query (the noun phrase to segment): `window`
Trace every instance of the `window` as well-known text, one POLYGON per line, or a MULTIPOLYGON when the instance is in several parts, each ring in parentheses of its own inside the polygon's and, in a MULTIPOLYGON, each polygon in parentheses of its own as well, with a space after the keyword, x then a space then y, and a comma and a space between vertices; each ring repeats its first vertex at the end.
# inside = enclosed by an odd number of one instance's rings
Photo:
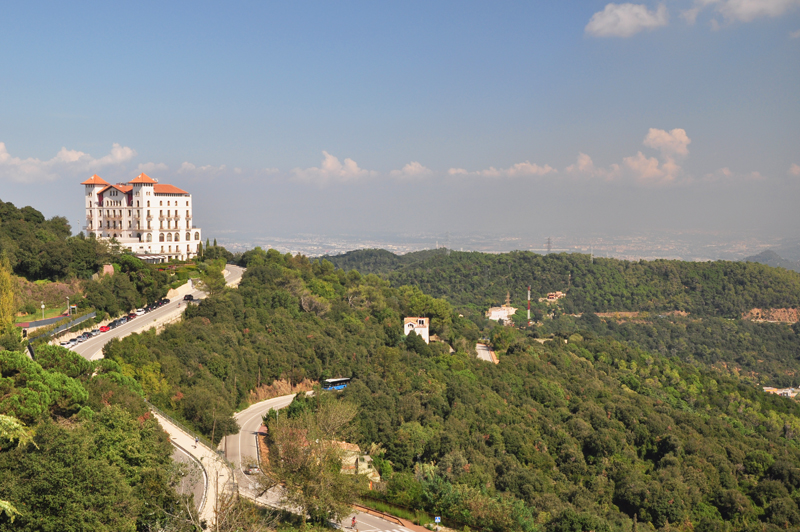
POLYGON ((147 242, 152 242, 152 234, 150 233, 148 233, 146 238, 147 242))
POLYGON ((163 201, 160 201, 159 204, 161 206, 163 206, 163 201))
POLYGON ((174 241, 177 242, 180 240, 179 235, 180 234, 176 232, 174 236, 174 241))
MULTIPOLYGON (((164 242, 164 235, 165 234, 161 233, 159 235, 159 242, 164 242)), ((162 248, 163 250, 163 247, 162 248)))
POLYGON ((162 245, 160 250, 162 254, 164 251, 164 246, 163 247, 162 245))
POLYGON ((420 325, 424 325, 424 319, 418 319, 418 324, 420 325))
POLYGON ((186 202, 186 206, 188 207, 189 206, 189 202, 187 200, 186 202))
POLYGON ((199 240, 200 238, 199 232, 195 232, 195 240, 199 240))
POLYGON ((190 232, 186 232, 185 240, 190 241, 191 239, 191 234, 190 232))
MULTIPOLYGON (((150 207, 150 201, 147 201, 147 207, 150 207)), ((148 214, 149 216, 149 212, 148 210, 148 214)))
POLYGON ((167 204, 167 206, 170 206, 170 201, 168 201, 167 204))
POLYGON ((170 252, 171 254, 172 250, 172 246, 170 245, 168 248, 168 252, 170 252))
POLYGON ((141 233, 137 233, 137 237, 141 243, 142 239, 141 233))
POLYGON ((187 254, 190 253, 190 245, 187 244, 186 248, 187 254))
POLYGON ((172 242, 172 234, 170 233, 169 232, 166 236, 167 243, 168 242, 172 242))

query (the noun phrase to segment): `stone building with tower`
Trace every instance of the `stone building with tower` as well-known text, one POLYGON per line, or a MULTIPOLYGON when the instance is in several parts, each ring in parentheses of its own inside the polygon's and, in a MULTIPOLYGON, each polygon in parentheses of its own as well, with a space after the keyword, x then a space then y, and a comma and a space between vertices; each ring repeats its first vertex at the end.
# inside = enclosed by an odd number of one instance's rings
POLYGON ((143 173, 127 183, 110 184, 96 175, 81 183, 84 187, 86 218, 85 233, 99 238, 114 239, 137 255, 145 255, 148 262, 165 262, 172 259, 187 260, 196 256, 202 241, 201 229, 193 225, 192 200, 191 194, 173 185, 162 184, 143 173))

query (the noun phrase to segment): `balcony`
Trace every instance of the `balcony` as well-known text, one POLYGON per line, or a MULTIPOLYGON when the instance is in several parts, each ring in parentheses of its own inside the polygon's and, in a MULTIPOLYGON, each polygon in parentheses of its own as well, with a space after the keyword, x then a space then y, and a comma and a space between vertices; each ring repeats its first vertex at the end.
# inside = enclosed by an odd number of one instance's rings
POLYGON ((159 218, 160 221, 164 221, 167 217, 163 215, 160 215, 159 218))
POLYGON ((146 217, 146 220, 151 221, 153 218, 153 216, 148 214, 146 217))
POLYGON ((186 217, 187 220, 191 220, 192 219, 192 215, 191 214, 187 214, 186 217))

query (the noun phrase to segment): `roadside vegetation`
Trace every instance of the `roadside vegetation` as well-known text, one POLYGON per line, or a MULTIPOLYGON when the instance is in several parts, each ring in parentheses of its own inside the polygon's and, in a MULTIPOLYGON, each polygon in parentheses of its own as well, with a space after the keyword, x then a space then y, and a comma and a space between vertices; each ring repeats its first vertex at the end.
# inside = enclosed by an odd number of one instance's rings
POLYGON ((605 321, 587 312, 581 319, 562 314, 536 329, 522 330, 464 318, 446 302, 411 286, 394 287, 377 276, 336 270, 331 263, 256 249, 241 256, 247 271, 238 291, 226 289, 189 310, 183 323, 167 327, 162 334, 133 336, 108 345, 105 355, 141 384, 150 399, 216 439, 236 430, 231 413, 247 405, 252 390, 281 378, 292 382, 351 376, 351 385, 333 398, 358 406, 349 441, 379 450, 372 456, 384 482, 362 496, 443 517, 457 526, 494 530, 630 530, 635 521, 657 528, 677 527, 716 531, 800 527, 800 516, 794 496, 800 486, 800 407, 793 401, 765 394, 731 372, 716 370, 714 357, 729 358, 737 349, 726 323, 738 328, 754 349, 769 345, 779 363, 788 364, 798 336, 793 328, 718 320, 710 331, 678 316, 654 331, 648 324, 605 321), (426 344, 418 338, 401 336, 401 317, 410 315, 431 316, 433 332, 445 342, 426 344), (501 358, 499 366, 475 360, 473 345, 482 336, 488 336, 501 358), (697 351, 693 357, 675 347, 683 344, 697 351), (673 327, 672 344, 659 335, 673 327), (542 345, 540 336, 554 337, 542 345))

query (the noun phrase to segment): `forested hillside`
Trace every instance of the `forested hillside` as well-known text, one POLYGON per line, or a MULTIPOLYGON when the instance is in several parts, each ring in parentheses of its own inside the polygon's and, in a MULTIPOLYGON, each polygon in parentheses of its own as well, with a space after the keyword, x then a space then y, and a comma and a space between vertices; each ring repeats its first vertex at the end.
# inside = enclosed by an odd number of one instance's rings
POLYGON ((174 482, 179 478, 171 463, 172 448, 166 435, 148 411, 138 383, 120 373, 120 367, 112 361, 89 362, 62 347, 42 346, 37 351, 37 363, 20 352, 0 351, 0 502, 0 531, 40 531, 89 530, 114 532, 143 530, 184 529, 186 508, 174 489, 174 482))
MULTIPOLYGON (((645 341, 647 324, 606 324, 590 313, 579 319, 563 316, 547 323, 557 338, 540 344, 536 332, 491 326, 483 331, 439 300, 411 286, 393 288, 377 276, 335 270, 330 263, 257 250, 242 258, 248 269, 240 287, 209 298, 187 313, 185 322, 167 327, 161 335, 145 334, 109 344, 105 356, 118 363, 124 375, 133 377, 153 400, 217 439, 234 429, 231 412, 246 405, 250 390, 278 379, 353 377, 353 382, 340 397, 359 406, 354 440, 361 445, 382 444, 375 461, 386 483, 370 495, 412 508, 423 508, 463 525, 488 530, 631 530, 635 519, 642 526, 688 530, 773 530, 800 527, 800 515, 795 498, 800 487, 800 407, 793 401, 769 395, 704 361, 678 355, 676 346, 697 335, 686 322, 660 328, 672 336, 645 341), (401 337, 401 317, 407 315, 431 316, 433 330, 456 349, 449 355, 447 345, 401 337), (480 334, 488 334, 500 357, 499 366, 476 360, 472 348, 480 334)), ((762 344, 779 352, 797 348, 797 332, 784 326, 770 339, 752 340, 753 350, 762 344)), ((714 334, 728 334, 722 320, 696 352, 726 358, 738 349, 732 340, 715 347, 714 334)), ((698 279, 719 279, 719 287, 729 286, 729 277, 719 272, 741 272, 732 263, 729 270, 697 269, 698 279)), ((544 264, 574 265, 581 257, 547 257, 544 264)), ((644 280, 653 268, 648 264, 631 265, 644 280)), ((737 334, 760 334, 743 328, 737 334)))
POLYGON ((57 280, 75 276, 83 279, 90 277, 106 262, 109 256, 108 246, 92 238, 71 237, 71 228, 66 218, 57 216, 47 220, 41 212, 29 206, 18 209, 11 203, 0 201, 0 254, 5 253, 8 257, 15 274, 32 281, 44 279, 57 280))
POLYGON ((515 305, 523 306, 527 293, 527 285, 531 285, 534 299, 553 291, 565 291, 568 296, 560 303, 566 313, 622 311, 664 312, 677 310, 705 316, 738 317, 752 308, 786 308, 800 306, 800 274, 755 263, 719 261, 701 263, 665 260, 631 262, 614 259, 596 258, 579 254, 559 254, 539 255, 528 252, 492 254, 438 250, 404 255, 394 262, 384 251, 364 250, 326 258, 339 268, 361 270, 363 265, 382 275, 395 286, 414 285, 433 296, 444 298, 456 306, 482 309, 502 303, 509 292, 515 305))

